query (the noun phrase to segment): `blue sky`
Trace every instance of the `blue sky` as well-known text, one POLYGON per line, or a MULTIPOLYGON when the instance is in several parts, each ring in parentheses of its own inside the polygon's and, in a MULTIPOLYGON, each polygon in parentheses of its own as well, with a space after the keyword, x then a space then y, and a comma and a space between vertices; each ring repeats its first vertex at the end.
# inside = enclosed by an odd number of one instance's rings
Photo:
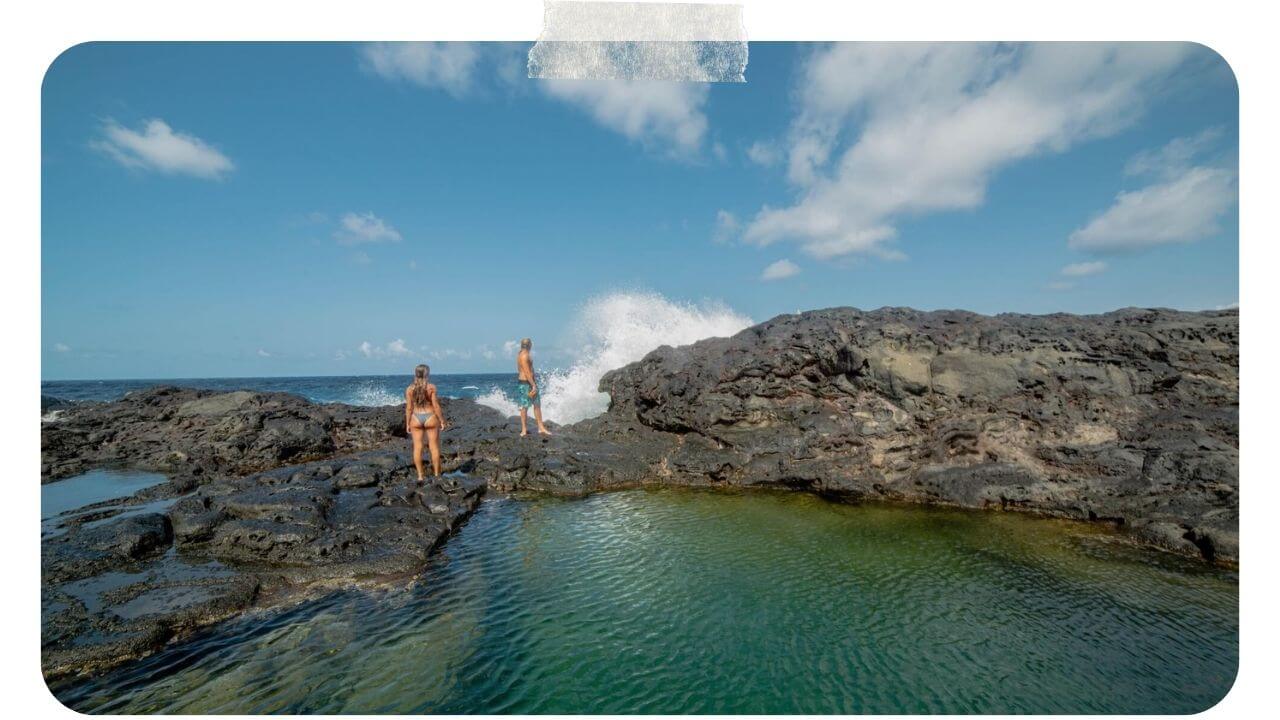
POLYGON ((759 321, 784 312, 831 306, 961 308, 982 312, 1099 312, 1130 305, 1203 309, 1232 305, 1239 298, 1236 181, 1238 101, 1234 76, 1216 53, 1197 45, 972 45, 752 44, 746 84, 583 83, 532 81, 522 76, 526 45, 223 44, 91 44, 70 48, 49 69, 43 88, 42 374, 45 379, 393 373, 424 358, 439 372, 508 370, 504 343, 526 335, 537 338, 546 363, 568 363, 561 341, 577 309, 591 297, 618 291, 649 290, 677 302, 719 301, 759 321))

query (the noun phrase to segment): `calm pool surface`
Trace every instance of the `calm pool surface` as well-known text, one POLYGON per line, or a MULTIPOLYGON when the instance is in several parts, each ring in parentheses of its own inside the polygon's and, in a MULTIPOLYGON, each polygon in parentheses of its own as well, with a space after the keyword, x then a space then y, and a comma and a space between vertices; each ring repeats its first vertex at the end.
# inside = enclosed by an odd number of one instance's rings
POLYGON ((42 539, 60 534, 56 524, 74 510, 96 503, 130 496, 143 489, 165 482, 167 478, 162 474, 134 471, 94 470, 81 475, 41 485, 41 505, 42 539))
POLYGON ((581 500, 489 499, 416 583, 409 589, 340 592, 290 608, 240 618, 186 643, 91 681, 54 687, 60 699, 80 711, 120 713, 788 713, 927 712, 1186 713, 1210 707, 1230 689, 1237 665, 1237 585, 1234 573, 1132 546, 1099 528, 1008 514, 833 504, 804 494, 671 491, 610 492, 581 500))

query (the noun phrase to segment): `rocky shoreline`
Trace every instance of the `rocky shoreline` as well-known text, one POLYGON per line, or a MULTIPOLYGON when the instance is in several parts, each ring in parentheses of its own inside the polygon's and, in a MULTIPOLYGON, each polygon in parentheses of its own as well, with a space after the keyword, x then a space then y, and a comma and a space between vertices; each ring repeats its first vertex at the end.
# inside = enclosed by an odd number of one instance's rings
POLYGON ((59 534, 42 542, 43 668, 48 679, 101 671, 251 608, 269 606, 307 588, 413 576, 489 492, 532 491, 569 495, 648 485, 789 487, 851 501, 878 500, 1012 510, 1114 524, 1140 540, 1219 563, 1238 559, 1238 316, 1235 310, 1203 313, 1129 309, 1101 315, 997 316, 887 308, 870 312, 842 308, 781 316, 732 336, 658 351, 601 379, 612 400, 608 413, 556 430, 552 438, 517 438, 511 419, 467 400, 446 401, 451 428, 442 436, 446 478, 417 487, 404 435, 402 409, 319 405, 289 394, 153 388, 110 403, 41 403, 57 417, 42 424, 42 482, 54 482, 95 468, 122 467, 164 473, 168 482, 60 520, 59 534))

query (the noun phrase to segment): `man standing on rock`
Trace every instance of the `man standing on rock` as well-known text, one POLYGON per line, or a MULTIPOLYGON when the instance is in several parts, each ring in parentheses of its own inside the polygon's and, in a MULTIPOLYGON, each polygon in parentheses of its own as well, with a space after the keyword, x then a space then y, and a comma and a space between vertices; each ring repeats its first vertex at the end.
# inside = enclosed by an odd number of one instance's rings
POLYGON ((523 338, 520 342, 520 348, 517 358, 518 386, 517 399, 521 424, 521 437, 527 436, 527 413, 530 406, 534 409, 535 418, 539 433, 545 435, 552 434, 544 427, 540 402, 540 395, 531 358, 531 352, 532 342, 530 338, 523 338))

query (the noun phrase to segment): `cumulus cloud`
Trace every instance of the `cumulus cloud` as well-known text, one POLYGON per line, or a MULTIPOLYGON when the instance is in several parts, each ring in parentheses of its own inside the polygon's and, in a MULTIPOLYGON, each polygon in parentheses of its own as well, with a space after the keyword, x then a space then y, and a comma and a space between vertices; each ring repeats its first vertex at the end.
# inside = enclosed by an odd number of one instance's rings
POLYGON ((360 55, 363 66, 385 79, 408 82, 423 88, 440 89, 455 97, 463 97, 474 89, 482 54, 476 44, 461 42, 377 42, 360 46, 360 55))
POLYGON ((271 353, 261 348, 257 350, 257 355, 261 357, 267 358, 272 357, 271 353))
POLYGON ((660 149, 676 156, 694 156, 702 147, 708 124, 703 110, 708 94, 708 85, 703 83, 635 80, 540 80, 539 85, 547 95, 584 110, 599 124, 649 148, 660 149))
POLYGON ((392 242, 399 242, 402 238, 401 234, 393 227, 371 212, 360 214, 349 211, 340 218, 339 228, 335 231, 334 236, 340 243, 349 245, 369 243, 392 242))
POLYGON ((1237 192, 1234 173, 1223 168, 1196 167, 1171 180, 1154 184, 1138 190, 1119 193, 1111 207, 1071 234, 1068 243, 1071 248, 1099 253, 1137 250, 1166 244, 1191 242, 1211 236, 1220 230, 1219 219, 1236 204, 1237 192))
POLYGON ((371 359, 404 357, 412 354, 405 341, 398 338, 389 342, 384 346, 378 346, 366 340, 361 343, 357 349, 360 354, 371 359))
POLYGON ((1069 236, 1068 244, 1071 248, 1099 253, 1137 250, 1167 244, 1193 242, 1216 234, 1220 229, 1220 220, 1237 202, 1238 193, 1235 170, 1211 164, 1195 164, 1199 159, 1212 150, 1222 133, 1221 128, 1211 128, 1193 136, 1176 138, 1160 148, 1135 155, 1126 166, 1126 176, 1148 176, 1153 181, 1143 188, 1119 193, 1111 206, 1069 236))
POLYGON ((840 43, 817 50, 804 66, 798 113, 787 138, 787 177, 797 191, 797 199, 787 207, 763 207, 745 229, 744 239, 761 245, 794 240, 810 256, 825 259, 856 253, 883 254, 897 233, 896 222, 904 216, 977 207, 984 203, 987 184, 994 174, 1018 160, 1065 150, 1080 142, 1118 132, 1140 116, 1149 89, 1172 74, 1185 57, 1187 45, 1168 43, 1129 44, 1057 43, 1018 45, 967 43, 840 43))
POLYGON ((787 259, 782 259, 767 266, 762 272, 761 279, 765 281, 771 281, 789 278, 799 274, 801 270, 796 264, 787 259))
POLYGON ((167 123, 160 119, 150 119, 145 122, 140 130, 129 129, 112 120, 105 121, 101 129, 101 137, 89 143, 92 147, 104 153, 124 166, 170 174, 183 174, 205 179, 220 180, 234 169, 232 161, 218 150, 194 135, 174 131, 167 123))
POLYGON ((1081 277, 1100 273, 1106 270, 1107 266, 1106 262, 1097 261, 1093 262, 1083 262, 1070 264, 1063 267, 1061 271, 1062 275, 1070 277, 1081 277))
POLYGON ((509 340, 504 342, 503 347, 503 353, 506 355, 511 355, 517 352, 519 348, 519 342, 515 340, 509 340))
POLYGON ((54 344, 53 348, 55 352, 63 353, 68 352, 72 349, 69 346, 63 343, 59 342, 54 344))

